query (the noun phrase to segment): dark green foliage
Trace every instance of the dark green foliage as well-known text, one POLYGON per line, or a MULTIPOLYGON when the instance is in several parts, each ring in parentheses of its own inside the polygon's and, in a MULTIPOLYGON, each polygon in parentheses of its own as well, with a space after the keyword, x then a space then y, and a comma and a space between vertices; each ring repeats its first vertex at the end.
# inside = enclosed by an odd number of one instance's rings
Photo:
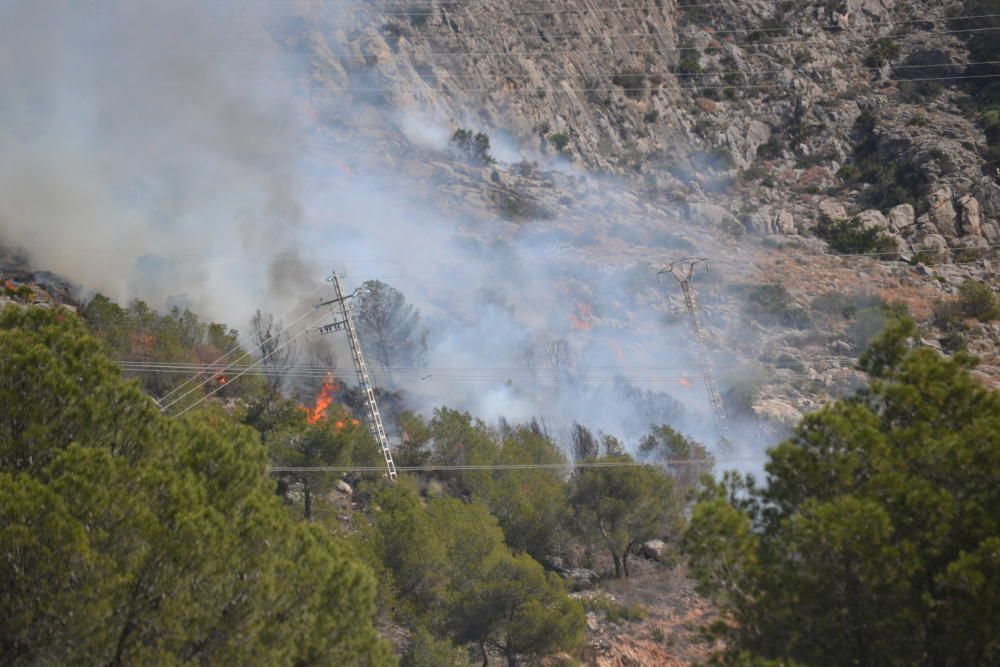
POLYGON ((469 663, 467 652, 446 639, 436 639, 429 631, 421 627, 412 633, 410 647, 405 651, 400 662, 400 667, 468 667, 469 663))
POLYGON ((693 47, 691 42, 685 42, 682 47, 681 57, 678 70, 680 74, 686 75, 685 79, 697 79, 696 75, 701 74, 703 70, 700 64, 700 59, 698 53, 693 47))
POLYGON ((785 149, 784 143, 776 137, 771 136, 768 141, 758 146, 756 152, 757 159, 762 160, 772 160, 781 158, 785 149))
POLYGON ((474 163, 483 166, 493 165, 496 161, 490 153, 490 139, 485 133, 459 128, 452 135, 450 142, 459 153, 474 163))
POLYGON ((875 68, 879 68, 897 58, 900 53, 900 48, 891 38, 885 37, 877 40, 866 57, 864 62, 867 67, 875 68))
POLYGON ((438 638, 448 637, 456 643, 497 646, 513 665, 519 656, 538 656, 561 650, 575 650, 581 644, 584 621, 582 607, 567 596, 561 582, 527 555, 514 556, 503 544, 502 531, 484 506, 455 499, 429 499, 424 507, 416 493, 402 484, 377 490, 373 496, 373 525, 367 539, 373 554, 387 567, 398 594, 397 615, 417 615, 438 638))
POLYGON ((701 474, 711 470, 713 463, 713 458, 706 447, 692 438, 686 436, 667 425, 653 425, 649 434, 639 441, 639 454, 655 462, 667 463, 666 468, 673 478, 680 497, 685 497, 701 474))
POLYGON ((369 280, 364 283, 353 307, 354 316, 357 322, 358 334, 367 355, 379 362, 387 372, 389 384, 393 384, 393 367, 417 367, 423 364, 427 348, 427 330, 422 324, 419 310, 409 303, 401 292, 390 285, 378 280, 369 280))
POLYGON ((519 189, 504 188, 497 188, 494 192, 494 199, 502 217, 509 220, 519 221, 548 219, 552 217, 552 212, 540 203, 536 197, 519 189))
POLYGON ((725 640, 723 664, 757 664, 753 660, 795 661, 809 666, 930 664, 947 666, 996 664, 1000 654, 1000 566, 1000 392, 986 390, 970 373, 971 358, 960 354, 949 360, 926 348, 912 347, 917 331, 911 320, 894 323, 860 361, 872 378, 870 386, 850 399, 838 401, 805 418, 792 437, 771 451, 766 488, 732 474, 718 482, 707 482, 683 540, 701 591, 716 599, 722 619, 713 629, 725 640))
MULTIPOLYGON (((373 453, 378 449, 364 425, 347 413, 343 406, 331 405, 326 414, 312 424, 307 423, 305 410, 297 409, 288 412, 289 419, 268 438, 268 449, 272 463, 283 466, 302 467, 345 466, 352 464, 364 465, 376 462, 357 460, 367 452, 373 453)), ((282 473, 279 478, 283 483, 282 488, 301 492, 303 500, 303 514, 306 519, 312 518, 314 499, 334 486, 342 475, 335 472, 312 472, 282 473)))
MULTIPOLYGON (((457 471, 434 475, 452 495, 470 497, 486 506, 499 520, 507 544, 515 552, 526 552, 541 561, 562 536, 562 527, 566 523, 565 474, 557 469, 532 470, 457 471)), ((438 408, 429 424, 411 413, 400 421, 407 440, 403 456, 417 462, 441 465, 478 465, 501 464, 516 465, 565 463, 566 459, 556 444, 538 429, 527 425, 509 428, 498 434, 468 414, 446 408, 438 408)))
POLYGON ((856 349, 863 350, 870 344, 872 340, 882 332, 891 317, 883 307, 874 307, 862 308, 856 312, 846 330, 847 337, 856 349))
POLYGON ((731 151, 727 148, 723 146, 716 146, 706 150, 697 151, 691 154, 690 159, 695 167, 701 169, 709 169, 719 171, 726 170, 734 168, 735 164, 731 151))
POLYGON ((762 322, 797 328, 804 328, 809 325, 810 319, 807 311, 794 303, 787 289, 782 285, 774 283, 767 283, 747 287, 746 292, 746 310, 749 315, 762 322))
MULTIPOLYGON (((86 305, 81 314, 91 331, 107 345, 110 354, 117 360, 152 363, 165 362, 211 363, 232 349, 237 348, 225 361, 232 361, 245 353, 238 346, 238 333, 222 324, 202 322, 192 311, 173 308, 167 315, 160 315, 142 301, 133 301, 126 309, 99 293, 86 305)), ((189 378, 188 374, 176 374, 160 369, 135 374, 143 389, 155 396, 163 395, 189 378)), ((253 393, 261 383, 253 377, 243 377, 228 385, 217 394, 222 398, 253 393)), ((192 389, 205 380, 211 380, 203 389, 192 394, 192 398, 200 397, 204 391, 217 388, 221 378, 210 373, 190 385, 192 389)))
POLYGON ((633 71, 615 74, 612 78, 612 82, 616 85, 622 87, 627 97, 634 99, 640 99, 646 90, 646 82, 647 78, 645 73, 640 71, 633 71))
POLYGON ((935 304, 934 311, 934 321, 937 326, 948 331, 965 329, 965 319, 976 319, 984 322, 1000 318, 1000 307, 992 290, 984 282, 968 279, 959 287, 959 296, 956 300, 941 301, 935 304))
POLYGON ((850 294, 832 291, 814 298, 809 306, 812 310, 846 319, 852 319, 859 310, 872 307, 887 308, 886 302, 877 294, 863 291, 850 294))
POLYGON ((903 203, 908 203, 916 207, 919 199, 925 192, 929 183, 928 177, 917 164, 900 158, 889 159, 881 150, 877 132, 878 118, 871 110, 865 110, 858 117, 853 132, 855 142, 853 162, 845 164, 838 172, 838 176, 848 185, 866 184, 870 186, 863 190, 864 203, 872 207, 884 210, 903 203))
POLYGON ((570 139, 569 134, 561 132, 552 134, 549 138, 555 147, 557 151, 563 151, 569 143, 570 139))
MULTIPOLYGON (((574 522, 582 538, 607 550, 613 559, 616 577, 629 576, 628 560, 636 546, 647 540, 659 537, 677 529, 680 518, 680 503, 671 480, 656 468, 644 466, 579 468, 570 484, 569 499, 574 522)), ((631 463, 631 456, 620 454, 591 460, 610 463, 631 463)))
POLYGON ((977 319, 983 322, 1000 318, 1000 311, 995 294, 985 282, 968 279, 959 287, 959 298, 958 302, 963 314, 968 317, 977 319))
POLYGON ((220 411, 200 410, 179 421, 162 416, 150 400, 122 376, 78 319, 64 312, 9 307, 0 313, 0 479, 0 663, 7 665, 143 665, 194 664, 287 665, 391 665, 395 661, 373 628, 374 582, 368 569, 350 555, 346 544, 320 528, 293 520, 275 497, 264 450, 254 433, 220 411))
POLYGON ((892 245, 887 236, 879 229, 872 227, 866 227, 857 217, 849 219, 834 220, 827 218, 823 218, 816 227, 814 231, 817 236, 825 241, 833 251, 843 254, 877 254, 891 251, 892 245))

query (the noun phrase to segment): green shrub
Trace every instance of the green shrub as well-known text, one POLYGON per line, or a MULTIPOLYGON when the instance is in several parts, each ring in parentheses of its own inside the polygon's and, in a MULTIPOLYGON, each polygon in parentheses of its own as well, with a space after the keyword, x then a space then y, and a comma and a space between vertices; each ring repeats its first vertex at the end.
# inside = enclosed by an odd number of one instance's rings
POLYGON ((843 254, 863 254, 889 252, 892 248, 891 242, 883 232, 875 228, 866 228, 857 217, 846 220, 832 220, 828 218, 822 219, 815 229, 816 235, 826 241, 833 251, 843 254))
POLYGON ((880 68, 888 62, 898 57, 900 53, 900 47, 890 38, 881 38, 875 42, 865 61, 865 65, 869 67, 880 68))
MULTIPOLYGON (((680 74, 691 75, 701 74, 703 72, 697 52, 690 50, 691 44, 686 42, 684 48, 684 54, 681 58, 678 69, 680 74)), ((685 78, 695 78, 693 75, 685 78)))
POLYGON ((617 85, 623 88, 626 96, 633 99, 637 99, 641 98, 646 89, 646 73, 638 71, 618 73, 612 77, 612 82, 617 85))
POLYGON ((933 307, 933 321, 936 326, 946 331, 964 327, 964 319, 962 309, 957 300, 945 300, 936 302, 933 307))
POLYGON ((808 312, 803 308, 795 304, 786 288, 780 284, 768 283, 751 287, 747 292, 747 312, 759 321, 797 328, 805 328, 810 324, 810 318, 808 312))
POLYGON ((851 294, 831 291, 814 298, 810 304, 810 308, 825 314, 838 316, 848 320, 856 316, 859 310, 873 307, 887 310, 891 307, 877 294, 865 292, 858 292, 851 294))
POLYGON ((854 164, 850 163, 846 163, 838 169, 837 174, 838 178, 839 178, 846 183, 852 183, 860 179, 862 174, 859 168, 854 164))
POLYGON ((487 166, 497 162, 490 153, 490 139, 485 133, 479 132, 475 133, 471 130, 460 128, 453 133, 450 142, 457 151, 476 164, 487 166))
POLYGON ((565 133, 556 133, 548 137, 558 151, 562 151, 568 144, 570 140, 569 134, 565 133))
POLYGON ((780 159, 785 149, 784 143, 779 139, 775 137, 771 137, 768 141, 758 146, 756 150, 756 158, 762 160, 780 159))
POLYGON ((966 279, 959 289, 958 304, 962 314, 967 317, 985 321, 1000 319, 1000 307, 992 290, 982 281, 966 279))

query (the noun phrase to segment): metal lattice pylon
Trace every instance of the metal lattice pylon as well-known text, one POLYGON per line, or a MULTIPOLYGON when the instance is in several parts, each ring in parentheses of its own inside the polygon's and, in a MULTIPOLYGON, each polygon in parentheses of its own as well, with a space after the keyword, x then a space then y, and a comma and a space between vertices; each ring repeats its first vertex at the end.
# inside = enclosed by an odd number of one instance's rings
POLYGON ((699 322, 694 292, 690 282, 696 266, 701 263, 707 262, 707 258, 682 258, 672 262, 659 272, 658 276, 667 273, 673 276, 681 286, 698 348, 700 364, 705 384, 708 392, 710 405, 720 437, 728 439, 728 423, 721 395, 715 380, 714 368, 707 347, 707 342, 699 322))
POLYGON ((397 475, 388 440, 379 411, 363 353, 353 320, 349 300, 354 294, 344 296, 339 276, 334 272, 328 280, 334 285, 335 299, 319 303, 316 308, 327 306, 339 306, 341 320, 319 327, 318 332, 324 334, 346 330, 359 386, 365 399, 366 413, 366 421, 370 434, 380 448, 386 464, 387 474, 390 480, 395 480, 397 475))

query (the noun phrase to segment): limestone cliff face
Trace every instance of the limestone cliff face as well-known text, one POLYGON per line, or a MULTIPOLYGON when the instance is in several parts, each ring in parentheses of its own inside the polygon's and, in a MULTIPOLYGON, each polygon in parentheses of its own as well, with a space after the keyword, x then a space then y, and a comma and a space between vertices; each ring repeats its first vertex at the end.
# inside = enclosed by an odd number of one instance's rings
POLYGON ((596 0, 481 2, 430 2, 416 4, 366 3, 334 13, 324 2, 306 11, 294 39, 311 54, 316 95, 422 113, 448 124, 509 134, 526 156, 545 160, 559 156, 589 169, 627 177, 652 196, 720 205, 752 231, 764 234, 808 234, 820 218, 820 203, 831 199, 842 204, 847 215, 892 208, 843 175, 858 158, 858 146, 868 138, 880 159, 913 169, 910 203, 916 220, 905 229, 884 226, 902 253, 985 246, 1000 242, 1000 188, 988 175, 983 131, 960 106, 967 93, 953 81, 903 82, 963 75, 970 58, 962 33, 950 33, 946 16, 962 12, 960 1, 833 0, 790 2, 752 1, 628 0, 614 5, 596 0), (859 119, 869 119, 868 137, 859 137, 859 119))
MULTIPOLYGON (((277 39, 286 48, 309 56, 308 104, 343 147, 353 167, 392 171, 428 190, 438 210, 477 222, 468 229, 483 239, 531 231, 570 246, 580 262, 646 271, 672 256, 695 253, 713 256, 717 278, 699 288, 711 349, 759 363, 804 363, 808 379, 778 373, 753 408, 778 423, 813 409, 827 396, 846 392, 856 380, 844 355, 855 356, 863 345, 852 339, 846 321, 817 314, 813 334, 778 320, 755 321, 731 286, 770 283, 787 286, 792 308, 809 309, 824 294, 874 293, 888 301, 903 300, 928 328, 935 300, 954 298, 961 281, 972 277, 998 287, 995 244, 1000 243, 1000 189, 989 170, 987 137, 965 82, 940 78, 966 75, 972 57, 964 38, 945 17, 962 11, 962 0, 803 0, 794 2, 705 0, 563 0, 431 1, 418 3, 366 2, 354 6, 305 2, 277 39), (877 260, 830 258, 828 245, 814 234, 819 224, 853 219, 888 236, 889 250, 877 260), (499 164, 479 164, 448 153, 446 137, 458 127, 490 133, 499 164), (428 147, 405 124, 426 122, 438 136, 428 147), (937 262, 933 269, 904 263, 913 258, 937 262), (516 147, 501 156, 502 143, 516 147)), ((968 334, 970 348, 985 359, 984 375, 1000 378, 1000 329, 991 324, 968 334)), ((642 281, 633 308, 662 308, 662 296, 642 281)), ((605 315, 608 326, 627 326, 628 314, 605 315)), ((589 295, 597 286, 566 288, 589 295)), ((666 310, 684 311, 673 297, 666 310)))

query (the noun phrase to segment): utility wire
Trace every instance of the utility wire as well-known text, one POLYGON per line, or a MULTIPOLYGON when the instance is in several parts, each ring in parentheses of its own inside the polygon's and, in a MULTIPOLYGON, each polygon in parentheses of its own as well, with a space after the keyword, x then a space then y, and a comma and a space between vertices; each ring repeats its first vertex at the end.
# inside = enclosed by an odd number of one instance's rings
MULTIPOLYGON (((767 33, 784 33, 810 28, 834 33, 845 32, 841 27, 833 25, 807 25, 801 26, 786 25, 752 28, 744 28, 714 29, 705 31, 711 36, 742 33, 752 34, 767 33)), ((671 38, 678 36, 676 32, 650 31, 635 33, 620 33, 589 35, 580 31, 565 33, 549 33, 541 31, 531 33, 531 37, 548 39, 553 38, 563 38, 570 39, 591 36, 595 38, 608 38, 612 39, 623 38, 671 38)), ((975 20, 1000 17, 1000 14, 988 14, 968 15, 949 18, 936 18, 930 17, 897 21, 891 21, 864 25, 864 29, 876 29, 894 26, 921 24, 944 21, 975 20)), ((489 39, 495 37, 502 39, 503 35, 482 35, 481 37, 489 39)), ((925 34, 921 31, 906 34, 925 34)))
MULTIPOLYGON (((619 55, 623 53, 655 53, 661 55, 668 53, 681 53, 689 51, 703 51, 720 50, 724 47, 750 47, 783 46, 799 44, 824 44, 829 40, 810 37, 775 41, 725 42, 718 45, 679 47, 639 47, 619 49, 562 49, 556 50, 548 49, 517 51, 458 51, 422 53, 418 51, 400 52, 395 55, 406 57, 437 58, 504 56, 510 57, 567 55, 574 54, 601 55, 619 55)), ((1000 25, 974 28, 915 32, 896 36, 933 36, 989 32, 1000 30, 1000 25)), ((285 54, 316 55, 313 50, 289 50, 281 52, 285 54)), ((357 55, 353 53, 329 51, 329 55, 341 58, 351 58, 357 55)), ((870 41, 872 36, 845 36, 844 41, 870 41)))
MULTIPOLYGON (((382 259, 340 259, 337 264, 379 264, 412 265, 435 264, 445 266, 463 265, 463 263, 455 260, 435 259, 408 259, 404 260, 382 259)), ((889 256, 903 254, 917 254, 924 252, 933 254, 938 251, 929 249, 922 251, 893 251, 874 253, 808 253, 809 257, 830 257, 843 258, 889 256)), ((204 254, 188 254, 187 257, 197 257, 207 259, 255 259, 264 255, 226 255, 204 254)), ((1000 248, 1000 243, 974 246, 968 245, 947 248, 949 251, 966 250, 988 250, 1000 248)), ((109 248, 90 247, 92 248, 74 248, 75 251, 102 254, 117 252, 109 248)), ((991 261, 987 258, 978 260, 946 263, 945 266, 976 264, 982 261, 991 261)), ((20 248, 21 246, 14 244, 0 244, 0 247, 20 248)), ((719 263, 718 259, 713 263, 719 263)))
MULTIPOLYGON (((624 7, 599 7, 563 8, 507 11, 503 13, 510 16, 529 15, 570 14, 606 14, 640 12, 651 13, 652 7, 648 6, 624 7)), ((384 16, 430 16, 436 13, 434 4, 428 3, 399 3, 400 7, 415 7, 428 10, 421 12, 406 12, 380 11, 377 6, 372 5, 372 12, 384 16)), ((721 7, 731 8, 751 6, 751 3, 741 2, 711 2, 685 5, 677 4, 668 9, 682 10, 721 7)), ((467 2, 440 2, 438 6, 453 6, 463 8, 471 15, 474 10, 490 12, 495 10, 488 6, 469 7, 467 2)), ((769 7, 777 8, 782 3, 769 3, 769 7)), ((664 17, 671 17, 666 11, 667 7, 662 6, 664 17)), ((348 3, 339 3, 346 7, 348 3)))
MULTIPOLYGON (((165 401, 196 378, 201 374, 208 371, 209 367, 213 367, 236 351, 240 349, 240 344, 238 343, 218 358, 206 365, 205 369, 198 371, 190 378, 179 385, 165 395, 158 399, 158 403, 165 401)), ((296 308, 314 295, 325 286, 325 281, 318 284, 316 288, 303 298, 279 316, 279 321, 289 315, 296 308)))
MULTIPOLYGON (((617 92, 624 91, 653 91, 661 88, 650 86, 635 87, 625 86, 612 86, 576 88, 572 87, 527 87, 511 89, 493 88, 465 88, 457 86, 440 86, 438 87, 428 87, 424 90, 448 92, 449 91, 486 94, 500 93, 505 94, 519 93, 528 94, 543 92, 552 93, 617 92)), ((729 84, 662 87, 663 90, 688 90, 739 89, 794 88, 802 84, 798 80, 786 83, 776 82, 753 84, 729 84)), ((958 80, 987 79, 1000 78, 1000 73, 975 75, 961 75, 941 77, 906 78, 885 78, 880 81, 897 82, 945 81, 958 80)), ((399 89, 393 86, 363 87, 344 86, 327 88, 338 92, 357 93, 394 92, 399 89)), ((818 83, 813 80, 808 83, 818 83)))
MULTIPOLYGON (((210 377, 166 405, 162 409, 164 412, 171 407, 191 394, 203 387, 213 379, 210 377)), ((307 331, 307 328, 303 330, 268 354, 266 354, 256 363, 258 364, 272 354, 283 348, 290 342, 307 331)), ((286 330, 308 316, 311 313, 315 312, 315 309, 310 309, 291 322, 285 329, 286 330)), ((230 365, 234 364, 252 355, 250 350, 238 357, 230 365)), ((274 337, 270 337, 257 345, 254 350, 263 348, 263 344, 271 340, 274 337)), ((314 324, 320 319, 318 318, 311 324, 314 324)))
MULTIPOLYGON (((698 459, 675 459, 645 462, 637 461, 584 461, 573 463, 527 464, 442 465, 397 466, 396 470, 402 472, 467 471, 523 470, 559 470, 583 468, 622 468, 645 467, 667 467, 683 465, 709 465, 721 462, 753 461, 758 459, 751 457, 733 457, 715 458, 698 459)), ((384 467, 368 466, 269 466, 268 471, 274 473, 319 472, 377 472, 384 471, 384 467)))
MULTIPOLYGON (((260 359, 245 370, 242 371, 232 378, 232 380, 238 379, 255 367, 261 364, 270 356, 278 352, 290 344, 307 331, 304 329, 288 339, 283 343, 270 352, 264 355, 260 359)), ((178 418, 215 394, 225 387, 225 384, 217 387, 197 400, 192 404, 180 411, 176 416, 178 418)), ((310 325, 318 323, 322 319, 328 316, 325 312, 313 320, 310 325)))
MULTIPOLYGON (((785 68, 781 69, 743 69, 695 72, 641 72, 646 76, 652 77, 668 75, 679 78, 723 76, 737 74, 747 76, 765 74, 779 74, 789 72, 807 76, 828 72, 829 68, 825 70, 815 69, 809 70, 785 68)), ((1000 60, 984 61, 957 63, 935 63, 923 65, 885 65, 893 70, 908 69, 926 69, 956 67, 963 67, 968 68, 976 66, 996 65, 1000 64, 1000 60)), ((590 79, 622 77, 636 74, 635 70, 606 73, 577 73, 572 75, 590 79)), ((851 67, 852 70, 881 71, 884 67, 851 67)), ((476 79, 474 75, 460 75, 451 77, 451 79, 476 79)), ((514 75, 506 78, 526 78, 527 75, 514 75)))

